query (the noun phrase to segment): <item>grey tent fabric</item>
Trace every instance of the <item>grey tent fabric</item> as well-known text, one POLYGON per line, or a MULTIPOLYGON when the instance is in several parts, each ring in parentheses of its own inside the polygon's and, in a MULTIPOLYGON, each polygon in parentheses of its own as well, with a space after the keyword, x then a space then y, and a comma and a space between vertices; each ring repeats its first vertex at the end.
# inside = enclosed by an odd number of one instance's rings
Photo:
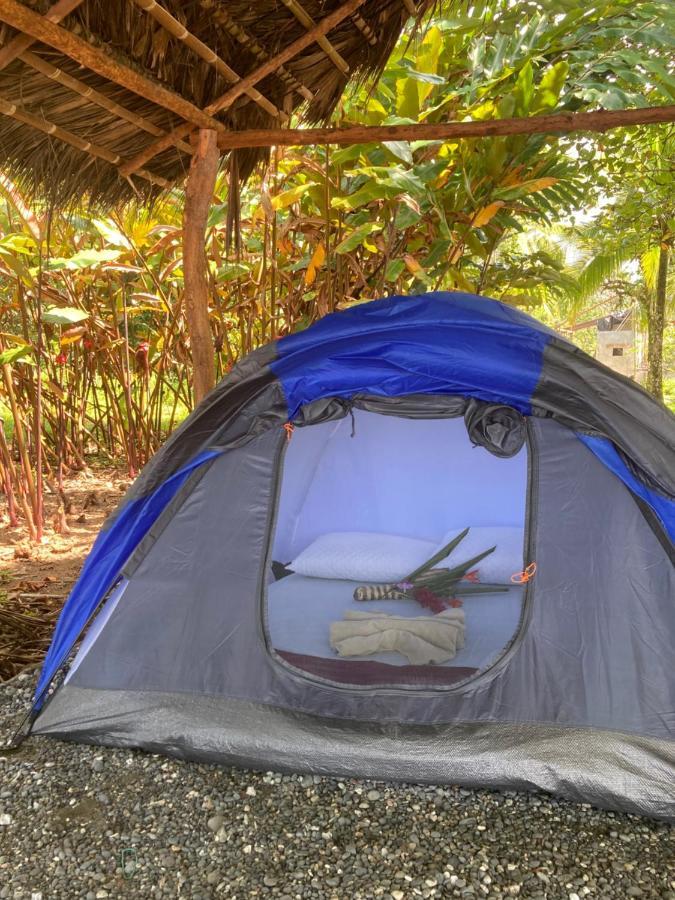
POLYGON ((427 313, 424 298, 395 298, 368 305, 347 336, 340 322, 306 339, 294 334, 243 359, 154 456, 110 520, 118 525, 133 500, 150 498, 201 453, 207 461, 190 471, 119 565, 119 583, 102 607, 85 643, 40 711, 34 725, 35 733, 116 746, 135 746, 185 757, 253 767, 555 791, 563 796, 675 821, 675 551, 657 500, 675 497, 675 419, 637 387, 537 326, 524 333, 523 315, 481 298, 455 300, 452 295, 432 295, 427 313), (328 428, 358 413, 399 419, 453 419, 479 455, 488 449, 495 465, 507 467, 519 451, 528 455, 524 566, 537 573, 525 585, 518 626, 492 661, 448 683, 430 683, 338 681, 304 668, 275 649, 268 628, 268 588, 274 578, 288 573, 272 553, 285 458, 294 429, 328 428), (502 379, 501 358, 485 360, 480 388, 462 391, 464 368, 448 353, 449 380, 426 364, 425 347, 445 361, 445 341, 470 365, 472 333, 464 318, 476 304, 475 333, 491 336, 512 362, 502 379), (659 494, 655 505, 644 491, 632 492, 579 438, 601 438, 645 489, 659 494), (353 390, 313 392, 305 403, 289 402, 297 366, 303 388, 313 388, 323 370, 349 378, 359 369, 353 390), (381 384, 367 380, 400 344, 406 348, 405 364, 394 363, 381 384), (365 338, 360 355, 353 351, 354 335, 365 338), (416 314, 414 341, 404 319, 416 314), (396 390, 401 377, 410 390, 396 390), (527 381, 527 396, 516 389, 527 381))
MULTIPOLYGON (((107 743, 126 741, 191 756, 275 767, 276 742, 263 733, 247 734, 242 746, 256 746, 255 754, 248 757, 225 727, 221 738, 196 721, 191 729, 175 698, 190 696, 225 718, 230 709, 258 709, 262 721, 279 709, 321 721, 340 719, 367 730, 396 723, 395 752, 404 778, 418 760, 420 779, 434 778, 439 765, 416 750, 420 727, 430 729, 421 740, 443 758, 448 780, 462 780, 454 760, 453 723, 461 723, 469 735, 512 735, 514 727, 534 736, 530 754, 528 740, 519 742, 520 770, 509 775, 509 756, 494 762, 478 783, 518 787, 530 765, 533 783, 602 803, 602 784, 607 788, 606 803, 617 792, 616 774, 604 777, 598 760, 589 759, 579 781, 592 777, 595 789, 572 788, 567 763, 550 749, 546 758, 550 779, 539 781, 541 741, 549 747, 568 730, 615 760, 627 753, 634 757, 640 782, 660 785, 658 803, 653 791, 612 801, 613 806, 675 818, 675 796, 665 801, 662 789, 673 761, 670 753, 675 705, 674 569, 630 494, 568 430, 550 420, 532 418, 528 424, 532 444, 530 558, 537 561, 538 573, 529 586, 519 632, 494 667, 456 689, 394 692, 324 684, 292 668, 269 647, 265 627, 264 586, 270 575, 269 543, 278 474, 287 439, 282 428, 271 428, 215 460, 167 521, 143 547, 143 558, 128 569, 129 584, 98 640, 37 722, 36 731, 107 743), (99 717, 88 698, 102 697, 108 698, 99 717), (119 691, 121 721, 107 709, 119 691), (161 724, 153 742, 147 732, 154 715, 161 724)), ((322 748, 319 770, 340 772, 339 746, 322 748)), ((371 764, 362 770, 375 777, 389 777, 391 766, 371 764)), ((298 764, 313 771, 313 761, 299 754, 298 764)), ((468 737, 459 746, 481 748, 468 737)))

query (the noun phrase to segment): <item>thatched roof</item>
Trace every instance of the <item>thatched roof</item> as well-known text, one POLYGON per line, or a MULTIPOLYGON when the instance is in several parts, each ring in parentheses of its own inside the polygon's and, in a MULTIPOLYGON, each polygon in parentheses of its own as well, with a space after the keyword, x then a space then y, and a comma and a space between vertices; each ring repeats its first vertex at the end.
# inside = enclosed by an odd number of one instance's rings
MULTIPOLYGON (((299 109, 304 121, 315 124, 327 122, 348 82, 376 75, 384 65, 411 13, 421 19, 434 0, 157 0, 6 0, 1 0, 0 17, 0 169, 33 191, 63 205, 87 194, 96 205, 111 205, 135 194, 148 198, 182 179, 190 163, 189 134, 201 125, 233 130, 284 126, 290 113, 299 109), (227 108, 210 112, 208 108, 237 87, 237 80, 250 76, 304 36, 307 45, 248 89, 227 108), (176 129, 161 152, 149 154, 149 148, 176 129), (309 42, 305 36, 326 21, 325 32, 309 42), (340 19, 328 30, 329 17, 340 19)), ((237 171, 242 179, 265 157, 265 149, 237 150, 237 171)))

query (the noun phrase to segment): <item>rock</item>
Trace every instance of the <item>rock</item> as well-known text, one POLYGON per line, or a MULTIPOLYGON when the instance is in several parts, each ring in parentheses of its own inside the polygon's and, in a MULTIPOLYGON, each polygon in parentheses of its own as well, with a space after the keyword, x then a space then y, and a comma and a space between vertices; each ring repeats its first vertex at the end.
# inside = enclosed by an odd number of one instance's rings
MULTIPOLYGON (((63 897, 91 900, 139 897, 160 900, 258 896, 267 900, 330 900, 363 896, 377 900, 438 900, 442 897, 571 900, 675 900, 672 878, 672 829, 660 823, 539 795, 535 802, 525 793, 399 784, 376 788, 372 782, 305 775, 261 774, 116 749, 58 742, 35 735, 18 754, 0 758, 0 870, 0 900, 27 900, 41 890, 44 900, 63 897), (124 877, 136 850, 137 868, 124 877)), ((0 686, 0 723, 14 721, 30 698, 35 676, 0 686)))
POLYGON ((224 824, 224 818, 219 815, 214 815, 207 820, 207 826, 211 831, 216 832, 220 830, 224 824))

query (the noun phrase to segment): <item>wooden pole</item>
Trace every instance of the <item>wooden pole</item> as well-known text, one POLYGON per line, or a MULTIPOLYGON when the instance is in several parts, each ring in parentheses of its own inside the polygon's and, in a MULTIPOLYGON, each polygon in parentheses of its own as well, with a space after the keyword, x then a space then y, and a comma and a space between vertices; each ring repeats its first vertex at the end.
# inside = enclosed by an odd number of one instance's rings
MULTIPOLYGON (((204 112, 212 116, 226 109, 249 88, 276 71, 316 41, 318 37, 327 33, 357 10, 367 0, 348 0, 344 4, 323 19, 316 26, 266 62, 231 88, 224 94, 205 108, 204 112)), ((191 125, 187 124, 178 127, 164 137, 151 144, 128 162, 121 170, 124 175, 130 175, 154 157, 186 136, 193 130, 191 125)))
POLYGON ((183 219, 183 257, 186 315, 191 347, 193 370, 194 404, 198 404, 215 385, 214 349, 209 320, 207 265, 205 250, 205 235, 208 214, 214 190, 219 160, 216 131, 201 129, 198 134, 197 146, 193 156, 186 184, 186 192, 183 219))
POLYGON ((23 32, 32 38, 48 45, 107 79, 172 112, 181 118, 207 129, 226 130, 224 125, 178 94, 123 64, 77 35, 50 21, 16 0, 0 0, 0 20, 23 32))
POLYGON ((409 140, 443 141, 454 138, 461 139, 502 135, 531 134, 583 131, 602 132, 618 127, 675 122, 675 105, 663 106, 621 110, 602 110, 580 113, 562 113, 550 115, 490 120, 486 121, 372 126, 350 126, 342 128, 322 128, 267 130, 250 130, 220 134, 218 138, 218 146, 222 150, 256 147, 281 146, 300 146, 324 144, 348 144, 409 140))
MULTIPOLYGON (((341 73, 345 75, 349 73, 349 65, 325 36, 321 36, 317 38, 317 42, 326 55, 341 73)), ((282 2, 308 31, 317 25, 297 0, 282 0, 282 2)))
MULTIPOLYGON (((8 64, 19 56, 22 52, 26 50, 35 42, 31 36, 21 33, 8 42, 0 51, 0 70, 4 69, 8 64)), ((83 0, 59 0, 46 12, 45 16, 51 23, 58 23, 83 2, 83 0)))
MULTIPOLYGON (((208 46, 194 35, 162 6, 155 0, 133 0, 138 6, 150 15, 170 34, 178 40, 182 41, 198 56, 212 66, 227 80, 231 83, 237 83, 241 81, 240 76, 208 46)), ((265 111, 270 115, 285 123, 289 118, 255 88, 250 87, 246 89, 246 94, 265 111)))

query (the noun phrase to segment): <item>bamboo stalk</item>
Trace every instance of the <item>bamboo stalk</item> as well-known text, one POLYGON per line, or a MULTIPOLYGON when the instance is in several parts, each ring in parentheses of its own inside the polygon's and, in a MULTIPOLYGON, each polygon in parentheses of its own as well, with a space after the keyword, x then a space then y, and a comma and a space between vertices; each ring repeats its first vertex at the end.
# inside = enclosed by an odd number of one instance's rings
MULTIPOLYGON (((20 53, 19 58, 29 66, 52 80, 56 81, 84 98, 156 137, 162 137, 167 133, 147 119, 120 105, 95 89, 91 86, 73 77, 30 51, 20 53)), ((190 144, 184 141, 180 141, 175 145, 183 152, 189 154, 193 152, 190 144)))
POLYGON ((355 25, 364 36, 371 46, 376 46, 378 42, 375 34, 368 24, 359 13, 354 13, 351 18, 355 25))
POLYGON ((442 141, 454 138, 461 139, 502 135, 564 133, 580 131, 602 132, 616 128, 639 125, 675 122, 675 105, 620 110, 602 110, 580 113, 559 113, 551 115, 469 122, 456 122, 432 124, 422 123, 397 125, 351 126, 340 128, 323 128, 233 131, 218 137, 218 145, 221 150, 276 146, 308 146, 328 143, 343 145, 390 141, 442 141))
POLYGON ((105 78, 172 112, 176 115, 201 127, 225 131, 223 124, 184 98, 131 68, 120 63, 115 59, 68 30, 51 22, 16 0, 3 0, 0 4, 0 19, 13 27, 54 48, 105 78))
MULTIPOLYGON (((284 65, 358 9, 367 0, 348 0, 343 5, 327 16, 313 28, 242 80, 219 98, 207 106, 204 111, 210 115, 223 111, 231 106, 234 101, 245 92, 246 88, 252 86, 278 70, 279 66, 284 65)), ((129 175, 136 171, 156 155, 169 148, 175 141, 188 135, 193 129, 191 125, 187 124, 178 127, 161 139, 151 144, 123 166, 121 170, 124 175, 129 175)))
MULTIPOLYGON (((0 113, 16 120, 43 133, 56 138, 75 147, 83 152, 102 159, 121 170, 122 158, 108 149, 84 140, 78 136, 45 119, 32 114, 5 100, 0 97, 0 113)), ((157 184, 165 189, 171 186, 170 182, 143 169, 138 168, 135 173, 153 183, 157 184)))
MULTIPOLYGON (((268 54, 260 44, 237 22, 233 20, 226 9, 218 7, 210 11, 215 23, 221 26, 243 46, 256 56, 259 61, 263 63, 268 59, 268 54)), ((292 73, 282 65, 277 70, 278 75, 282 78, 288 87, 296 91, 307 101, 313 100, 314 94, 292 73)))
MULTIPOLYGON (((347 75, 350 70, 349 65, 325 36, 322 35, 317 38, 317 42, 327 56, 335 66, 343 75, 347 75)), ((316 24, 311 17, 302 6, 298 0, 282 0, 282 2, 303 26, 308 30, 315 28, 316 24)))
MULTIPOLYGON (((240 76, 210 48, 195 36, 155 0, 133 0, 134 3, 150 15, 170 34, 177 39, 183 42, 202 59, 215 68, 224 78, 232 83, 242 82, 240 76)), ((252 87, 248 87, 245 92, 253 101, 269 114, 283 122, 287 121, 288 117, 256 89, 252 87)))

